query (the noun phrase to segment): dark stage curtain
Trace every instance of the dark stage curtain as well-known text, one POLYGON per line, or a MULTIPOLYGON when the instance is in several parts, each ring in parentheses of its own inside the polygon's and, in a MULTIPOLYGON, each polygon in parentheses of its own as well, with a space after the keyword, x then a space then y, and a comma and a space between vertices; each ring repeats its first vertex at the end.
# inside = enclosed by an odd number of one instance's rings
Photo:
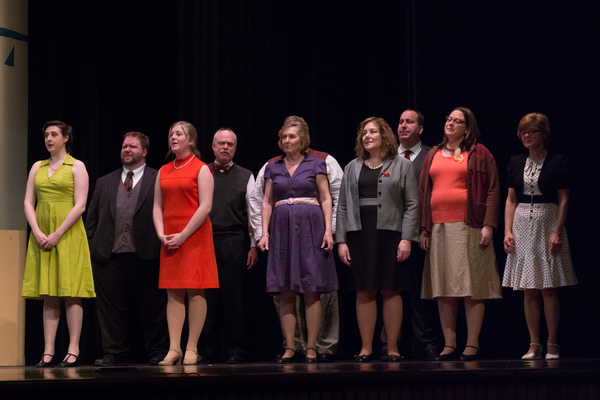
MULTIPOLYGON (((90 197, 97 178, 119 167, 119 150, 124 132, 135 130, 146 133, 152 139, 147 163, 157 168, 165 162, 168 128, 173 122, 183 119, 195 124, 200 136, 198 146, 206 162, 212 161, 211 136, 221 126, 231 127, 238 135, 237 163, 256 172, 266 160, 278 154, 277 133, 285 117, 293 114, 303 116, 309 124, 313 148, 332 153, 343 167, 352 158, 357 124, 370 115, 382 116, 394 124, 398 111, 407 101, 407 29, 395 22, 406 20, 407 3, 399 2, 383 15, 376 11, 386 2, 305 1, 301 2, 259 1, 99 1, 30 1, 30 124, 29 165, 47 156, 40 134, 42 124, 49 119, 62 119, 74 127, 74 156, 84 161, 90 176, 90 197)), ((279 328, 271 300, 264 292, 264 263, 248 273, 250 318, 270 327, 266 336, 263 331, 250 335, 256 358, 270 358, 279 347, 279 328)), ((37 362, 42 350, 41 302, 27 301, 27 364, 37 362)), ((91 362, 101 352, 93 300, 87 302, 82 343, 83 362, 91 362)), ((66 326, 62 325, 57 354, 66 346, 66 326)), ((351 314, 349 324, 355 323, 351 314)))
MULTIPOLYGON (((343 166, 353 158, 357 123, 370 116, 384 117, 395 131, 401 110, 415 106, 427 117, 422 140, 431 146, 442 140, 444 117, 457 105, 473 109, 482 131, 482 141, 494 155, 503 178, 510 155, 524 151, 515 134, 520 117, 535 110, 549 115, 554 144, 574 159, 575 170, 568 227, 579 286, 561 290, 563 313, 560 337, 566 353, 588 355, 576 343, 589 343, 589 331, 595 332, 600 324, 588 311, 600 307, 594 288, 600 277, 595 266, 593 229, 599 220, 588 172, 597 170, 594 152, 599 146, 594 110, 598 107, 598 6, 595 2, 525 2, 493 3, 473 0, 459 3, 436 0, 371 1, 191 0, 167 1, 29 0, 29 165, 47 156, 39 129, 47 119, 63 119, 75 128, 74 156, 85 162, 90 176, 90 197, 97 178, 120 166, 119 151, 125 131, 145 132, 152 140, 147 163, 155 168, 165 163, 168 127, 177 120, 186 120, 197 126, 203 161, 212 162, 211 137, 220 126, 231 127, 238 135, 237 163, 256 172, 266 160, 278 154, 277 133, 286 115, 302 115, 309 124, 313 148, 331 153, 343 166), (584 320, 591 328, 584 331, 576 328, 584 320)), ((502 301, 488 302, 481 343, 487 357, 519 357, 529 341, 523 315, 521 294, 506 290, 502 301)), ((270 299, 264 293, 264 260, 249 274, 249 320, 265 328, 253 333, 249 346, 257 359, 268 359, 279 347, 280 330, 270 299)), ((27 302, 26 363, 37 363, 42 351, 41 302, 27 302)), ((85 362, 92 362, 101 350, 93 301, 87 302, 81 351, 85 362)), ((344 351, 349 356, 359 349, 351 294, 341 299, 344 351)), ((494 236, 500 273, 505 261, 502 245, 503 221, 494 236)), ((502 178, 502 202, 506 195, 506 183, 502 178)), ((349 270, 340 268, 341 280, 349 270)))
MULTIPOLYGON (((238 161, 255 171, 270 157, 278 154, 277 133, 287 115, 302 115, 309 123, 313 148, 334 154, 343 165, 352 158, 357 123, 374 114, 395 121, 398 107, 405 102, 407 82, 406 55, 406 29, 396 24, 397 18, 404 22, 407 4, 398 1, 390 13, 382 16, 376 11, 384 2, 310 1, 299 2, 264 1, 250 2, 230 1, 178 2, 178 112, 195 122, 201 132, 211 133, 224 124, 238 132, 238 161)), ((210 140, 207 136, 203 149, 208 158, 210 140)))
MULTIPOLYGON (((120 166, 119 155, 123 133, 136 130, 146 133, 152 140, 147 164, 157 167, 165 162, 167 130, 176 117, 176 47, 176 7, 170 2, 156 1, 138 2, 55 0, 31 0, 29 4, 29 69, 29 128, 28 165, 49 156, 44 146, 41 128, 45 120, 62 119, 74 127, 74 156, 84 162, 90 177, 89 198, 92 194, 96 179, 120 166)), ((39 361, 43 348, 43 337, 41 319, 42 302, 27 300, 26 319, 26 361, 28 365, 39 361)), ((92 363, 101 350, 94 300, 84 301, 84 324, 81 342, 81 354, 85 363, 92 363)), ((63 357, 68 346, 66 325, 62 317, 57 342, 56 357, 63 357)))

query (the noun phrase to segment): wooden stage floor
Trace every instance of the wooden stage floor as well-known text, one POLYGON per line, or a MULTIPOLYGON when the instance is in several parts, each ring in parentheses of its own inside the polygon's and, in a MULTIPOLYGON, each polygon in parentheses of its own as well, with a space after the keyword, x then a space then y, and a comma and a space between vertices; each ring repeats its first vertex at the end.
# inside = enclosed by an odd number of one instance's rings
POLYGON ((337 362, 329 364, 300 364, 278 365, 274 363, 248 363, 240 365, 214 364, 210 365, 157 367, 141 365, 109 368, 86 366, 70 368, 0 367, 0 399, 172 399, 257 400, 261 399, 278 400, 296 399, 301 400, 321 399, 325 400, 396 399, 560 399, 600 399, 600 359, 566 359, 558 361, 487 360, 467 362, 437 362, 407 361, 399 363, 374 362, 369 364, 350 362, 337 362))

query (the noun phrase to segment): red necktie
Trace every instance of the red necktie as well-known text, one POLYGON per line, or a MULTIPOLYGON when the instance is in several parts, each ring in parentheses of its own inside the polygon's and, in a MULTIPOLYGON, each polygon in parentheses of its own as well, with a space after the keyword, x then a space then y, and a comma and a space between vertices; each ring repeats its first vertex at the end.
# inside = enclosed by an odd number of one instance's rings
POLYGON ((124 182, 124 186, 127 192, 131 191, 133 184, 133 175, 134 175, 133 171, 129 171, 124 182))
POLYGON ((409 160, 410 160, 410 156, 412 153, 412 151, 410 150, 405 150, 404 153, 404 157, 409 160))

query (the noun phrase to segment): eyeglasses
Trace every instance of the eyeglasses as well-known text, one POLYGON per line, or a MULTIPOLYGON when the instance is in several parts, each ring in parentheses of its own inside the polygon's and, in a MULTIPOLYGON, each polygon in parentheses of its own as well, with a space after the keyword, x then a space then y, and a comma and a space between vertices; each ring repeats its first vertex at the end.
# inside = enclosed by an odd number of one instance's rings
POLYGON ((447 115, 446 120, 448 123, 461 124, 466 124, 466 122, 459 119, 448 116, 447 115))
POLYGON ((526 135, 533 136, 541 132, 540 130, 532 130, 524 132, 521 134, 524 136, 526 135))

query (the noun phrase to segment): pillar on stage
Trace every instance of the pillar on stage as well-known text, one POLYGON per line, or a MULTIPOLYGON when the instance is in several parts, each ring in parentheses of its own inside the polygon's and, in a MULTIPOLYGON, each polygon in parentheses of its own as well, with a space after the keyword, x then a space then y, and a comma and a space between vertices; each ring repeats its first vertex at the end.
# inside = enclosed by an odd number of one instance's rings
POLYGON ((27 225, 23 210, 23 203, 27 177, 28 65, 28 47, 27 36, 28 4, 27 0, 0 0, 0 339, 0 366, 24 365, 24 345, 25 303, 20 294, 26 251, 26 235, 27 225))

